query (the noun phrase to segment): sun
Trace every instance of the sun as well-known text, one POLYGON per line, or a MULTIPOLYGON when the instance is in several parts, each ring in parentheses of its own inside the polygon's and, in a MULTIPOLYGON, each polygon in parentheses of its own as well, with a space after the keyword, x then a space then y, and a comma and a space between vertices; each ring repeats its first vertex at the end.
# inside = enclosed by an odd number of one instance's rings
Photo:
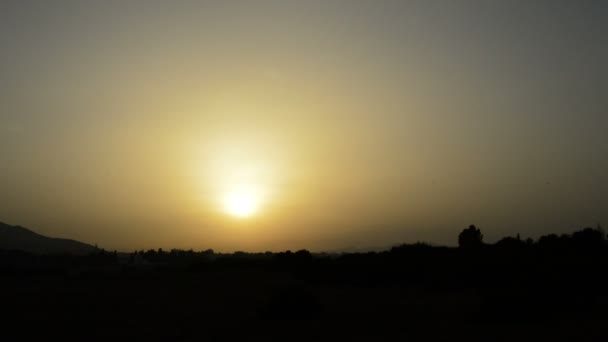
POLYGON ((248 217, 252 215, 257 211, 259 204, 260 198, 255 192, 250 189, 244 188, 238 188, 231 191, 225 196, 224 203, 224 207, 226 212, 231 215, 239 218, 243 218, 248 217))

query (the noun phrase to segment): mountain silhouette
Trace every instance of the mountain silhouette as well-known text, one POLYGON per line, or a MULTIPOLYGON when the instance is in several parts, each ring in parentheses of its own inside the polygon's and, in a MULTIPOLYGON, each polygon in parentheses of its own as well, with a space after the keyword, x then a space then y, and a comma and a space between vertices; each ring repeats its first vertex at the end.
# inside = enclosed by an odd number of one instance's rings
POLYGON ((98 250, 95 246, 69 239, 53 238, 47 237, 36 233, 30 230, 20 226, 13 226, 0 222, 0 250, 17 250, 39 254, 69 254, 84 255, 92 253, 98 250))

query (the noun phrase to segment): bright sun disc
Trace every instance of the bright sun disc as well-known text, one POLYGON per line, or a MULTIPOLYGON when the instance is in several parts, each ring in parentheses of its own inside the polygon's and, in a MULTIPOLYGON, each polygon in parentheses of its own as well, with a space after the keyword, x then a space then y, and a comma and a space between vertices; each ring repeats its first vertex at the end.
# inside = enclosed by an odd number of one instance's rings
POLYGON ((227 195, 224 203, 226 212, 234 216, 239 217, 247 217, 253 214, 256 210, 258 206, 259 201, 259 197, 253 191, 244 189, 238 189, 234 190, 227 195))

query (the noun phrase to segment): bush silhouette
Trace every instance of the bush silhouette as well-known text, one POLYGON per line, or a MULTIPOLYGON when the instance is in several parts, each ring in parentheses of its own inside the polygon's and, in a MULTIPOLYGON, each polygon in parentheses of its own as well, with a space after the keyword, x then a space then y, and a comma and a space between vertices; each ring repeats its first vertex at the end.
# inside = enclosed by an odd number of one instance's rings
POLYGON ((526 246, 527 243, 520 238, 519 234, 515 237, 505 237, 495 243, 495 246, 506 250, 515 250, 520 249, 526 246))
POLYGON ((584 228, 583 230, 577 231, 572 234, 572 240, 575 247, 580 249, 591 248, 597 248, 601 247, 604 242, 604 235, 600 227, 595 229, 591 228, 584 228))
POLYGON ((474 225, 470 225, 469 228, 463 230, 459 235, 458 241, 460 248, 480 248, 483 244, 483 236, 480 230, 475 227, 474 225))

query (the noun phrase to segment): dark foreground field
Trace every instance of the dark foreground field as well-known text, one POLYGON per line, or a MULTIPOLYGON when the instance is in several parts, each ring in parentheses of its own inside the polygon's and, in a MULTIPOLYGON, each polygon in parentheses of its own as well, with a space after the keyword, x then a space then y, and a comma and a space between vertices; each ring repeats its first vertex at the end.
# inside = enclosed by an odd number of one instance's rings
POLYGON ((2 314, 2 340, 9 341, 30 339, 100 341, 116 340, 211 341, 237 337, 249 340, 314 341, 436 340, 453 341, 465 338, 477 341, 608 341, 608 249, 603 236, 597 242, 589 233, 587 238, 557 237, 535 242, 507 239, 498 244, 451 248, 431 247, 424 245, 404 245, 385 252, 341 255, 311 254, 307 252, 218 254, 211 251, 152 251, 123 255, 103 252, 87 256, 39 256, 18 252, 0 252, 0 299, 2 314))

